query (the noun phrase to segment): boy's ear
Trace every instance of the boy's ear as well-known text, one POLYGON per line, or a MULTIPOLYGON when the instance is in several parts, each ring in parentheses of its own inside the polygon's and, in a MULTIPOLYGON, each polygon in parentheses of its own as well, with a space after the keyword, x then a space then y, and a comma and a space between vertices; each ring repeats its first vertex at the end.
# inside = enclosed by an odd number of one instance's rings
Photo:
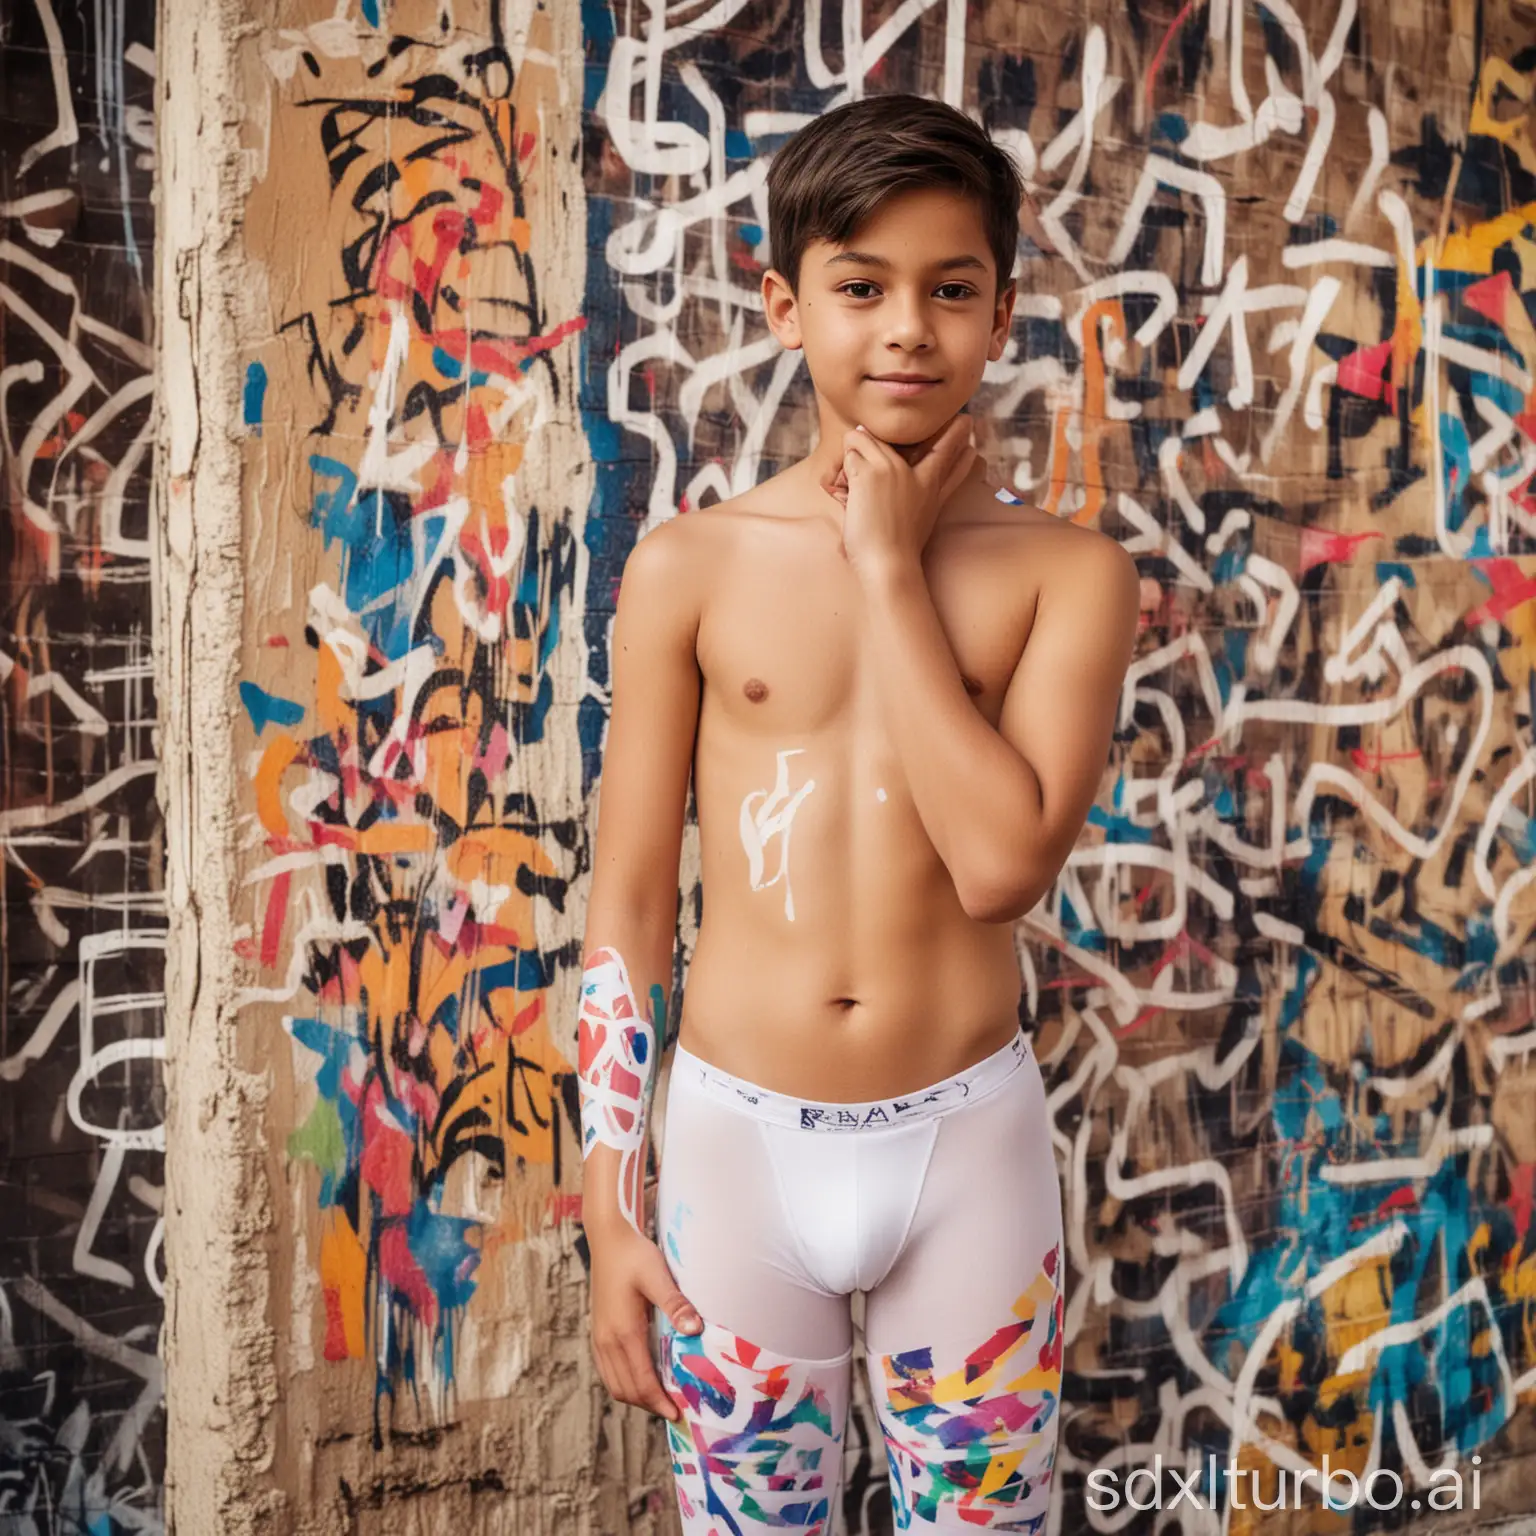
POLYGON ((803 345, 798 323, 798 314, 796 298, 783 274, 771 267, 763 275, 761 286, 765 317, 772 332, 787 350, 798 350, 803 345))
POLYGON ((993 333, 989 343, 988 358, 993 361, 1000 360, 1011 331, 1012 315, 1017 296, 1017 277, 1009 279, 1000 291, 995 309, 993 333))

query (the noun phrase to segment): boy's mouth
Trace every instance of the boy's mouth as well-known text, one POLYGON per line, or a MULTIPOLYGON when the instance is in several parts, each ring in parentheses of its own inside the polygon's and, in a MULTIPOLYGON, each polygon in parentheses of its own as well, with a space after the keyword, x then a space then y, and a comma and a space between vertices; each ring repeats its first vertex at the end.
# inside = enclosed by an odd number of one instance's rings
POLYGON ((932 376, 913 374, 892 373, 878 376, 869 376, 868 380, 887 392, 898 396, 917 395, 938 384, 940 380, 932 376))

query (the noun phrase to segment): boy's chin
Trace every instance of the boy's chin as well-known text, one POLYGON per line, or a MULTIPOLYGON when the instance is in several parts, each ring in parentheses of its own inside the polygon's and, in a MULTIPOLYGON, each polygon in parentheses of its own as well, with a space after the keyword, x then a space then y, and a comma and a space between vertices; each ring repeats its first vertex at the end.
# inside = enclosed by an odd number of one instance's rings
POLYGON ((903 452, 914 451, 943 427, 948 418, 928 411, 921 413, 899 410, 868 415, 864 421, 865 427, 893 448, 903 452))

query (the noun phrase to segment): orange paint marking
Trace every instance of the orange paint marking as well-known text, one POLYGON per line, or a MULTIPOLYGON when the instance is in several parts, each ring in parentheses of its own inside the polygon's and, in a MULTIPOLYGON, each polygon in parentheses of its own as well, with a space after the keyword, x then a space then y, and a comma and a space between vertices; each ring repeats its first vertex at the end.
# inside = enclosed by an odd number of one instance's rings
POLYGON ((282 808, 280 792, 281 779, 303 749, 294 738, 284 733, 274 738, 264 751, 254 779, 257 814, 262 827, 273 836, 285 837, 293 834, 282 808))

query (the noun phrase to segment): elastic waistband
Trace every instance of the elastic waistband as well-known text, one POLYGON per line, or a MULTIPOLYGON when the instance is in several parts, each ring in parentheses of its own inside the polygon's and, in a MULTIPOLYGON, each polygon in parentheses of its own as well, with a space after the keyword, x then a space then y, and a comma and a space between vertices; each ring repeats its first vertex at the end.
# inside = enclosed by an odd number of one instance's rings
POLYGON ((722 1103, 776 1124, 810 1130, 844 1131, 881 1129, 939 1116, 985 1095, 1009 1077, 1030 1054, 1027 1038, 1020 1030, 989 1056, 928 1087, 890 1098, 858 1102, 807 1100, 768 1089, 720 1070, 675 1044, 669 1091, 681 1083, 700 1090, 722 1103))

